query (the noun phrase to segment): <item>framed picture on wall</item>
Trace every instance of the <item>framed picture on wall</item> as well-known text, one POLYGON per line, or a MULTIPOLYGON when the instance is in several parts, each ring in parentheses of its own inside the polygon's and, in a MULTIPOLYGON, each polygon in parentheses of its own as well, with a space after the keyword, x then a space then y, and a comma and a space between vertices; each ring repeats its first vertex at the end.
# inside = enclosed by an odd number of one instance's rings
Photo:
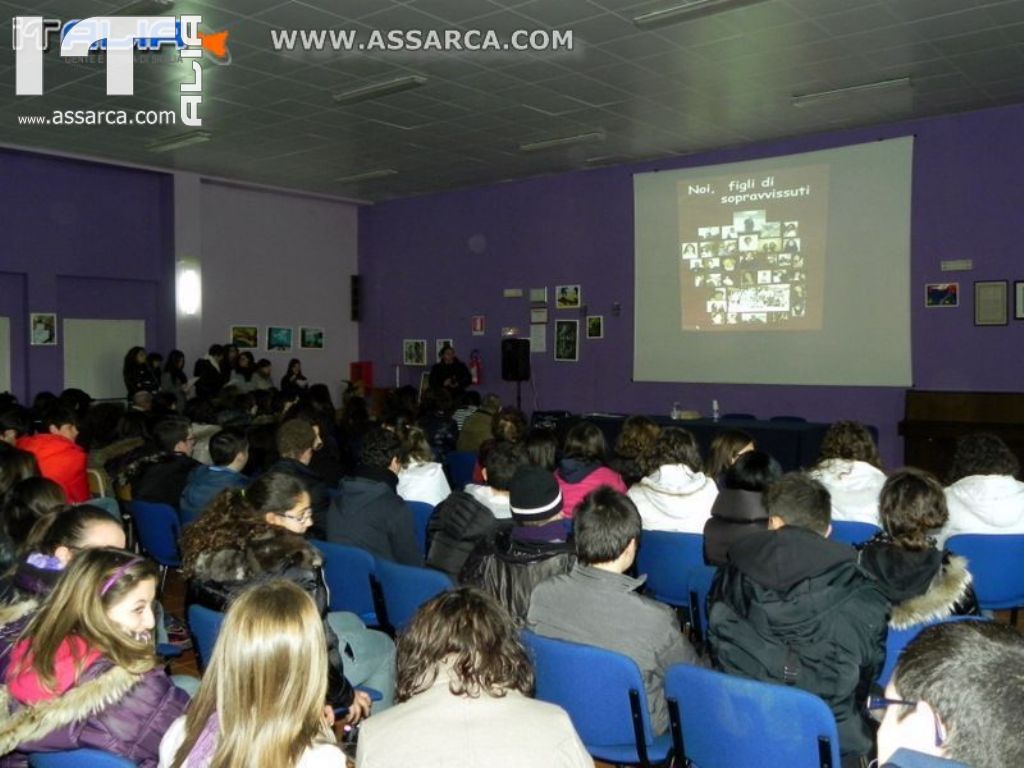
POLYGON ((1015 281, 1014 286, 1014 295, 1015 299, 1014 304, 1014 316, 1015 320, 1024 320, 1024 281, 1015 281))
POLYGON ((582 305, 581 287, 578 283, 571 285, 561 285, 555 286, 555 296, 556 308, 561 309, 569 309, 578 308, 582 305))
POLYGON ((959 307, 959 283, 954 282, 952 283, 926 283, 926 307, 932 308, 937 307, 959 307))
POLYGON ((300 349, 324 349, 324 329, 317 327, 300 327, 300 349))
POLYGON ((230 327, 230 333, 231 343, 241 349, 255 349, 259 347, 259 340, 258 327, 253 325, 238 325, 230 327))
POLYGON ((30 345, 35 346, 52 346, 57 345, 58 341, 57 322, 57 315, 54 313, 30 313, 30 345))
POLYGON ((267 349, 270 351, 280 351, 287 352, 292 350, 293 346, 293 329, 289 327, 285 327, 269 326, 267 330, 267 349))
POLYGON ((603 330, 604 326, 604 316, 586 316, 586 339, 604 339, 604 334, 603 330))
POLYGON ((974 286, 974 322, 976 326, 983 326, 1006 325, 1008 321, 1008 284, 1006 280, 1000 281, 975 281, 974 286))
POLYGON ((404 339, 402 343, 403 355, 403 364, 410 366, 427 366, 426 345, 426 339, 404 339))
POLYGON ((578 361, 579 341, 579 320, 555 320, 555 339, 554 360, 559 361, 578 361))

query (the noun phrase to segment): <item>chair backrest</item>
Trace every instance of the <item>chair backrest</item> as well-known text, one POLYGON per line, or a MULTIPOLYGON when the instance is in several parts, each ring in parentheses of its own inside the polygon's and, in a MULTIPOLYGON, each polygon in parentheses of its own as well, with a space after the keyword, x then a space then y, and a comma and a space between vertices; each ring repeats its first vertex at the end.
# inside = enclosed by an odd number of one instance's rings
POLYGON ((472 483, 473 473, 477 458, 477 453, 473 451, 455 451, 447 454, 446 461, 452 491, 460 490, 466 485, 472 483))
POLYGON ((644 684, 636 663, 629 657, 606 649, 549 638, 524 630, 521 636, 534 663, 536 698, 559 705, 568 713, 577 732, 589 751, 599 757, 603 749, 630 745, 637 750, 638 737, 644 749, 653 745, 644 684), (631 699, 638 702, 642 728, 639 733, 635 728, 631 699))
POLYGON ((434 596, 451 588, 453 584, 447 574, 431 569, 402 565, 378 558, 375 562, 376 575, 383 597, 387 620, 393 629, 397 631, 404 630, 422 604, 434 596))
POLYGON ((699 565, 690 570, 687 577, 690 596, 690 604, 691 622, 698 635, 704 640, 707 636, 708 621, 707 600, 714 579, 718 570, 715 566, 699 565))
POLYGON ((188 624, 193 636, 200 669, 205 669, 211 660, 214 647, 225 615, 220 612, 198 605, 194 604, 188 607, 188 624))
POLYGON ((703 537, 699 534, 644 530, 641 535, 637 559, 638 573, 647 575, 646 586, 656 599, 676 606, 689 607, 689 595, 688 574, 691 569, 703 563, 703 537))
POLYGON ((79 749, 70 751, 58 752, 34 753, 29 756, 29 765, 35 768, 136 768, 136 763, 124 757, 108 752, 92 749, 79 749))
POLYGON ((375 626, 379 624, 376 614, 371 581, 375 574, 375 561, 372 555, 364 550, 358 548, 326 541, 315 540, 311 542, 324 556, 324 573, 329 595, 329 610, 334 611, 346 611, 357 614, 366 624, 375 626))
POLYGON ((88 487, 91 495, 95 497, 101 497, 106 495, 106 485, 102 475, 97 469, 86 469, 88 487))
POLYGON ((972 575, 974 588, 979 604, 983 609, 994 610, 1010 609, 1024 606, 1024 560, 1024 534, 964 534, 951 537, 944 546, 949 550, 968 559, 968 569, 972 575))
POLYGON ((421 554, 425 555, 427 551, 427 528, 431 517, 434 510, 434 506, 428 503, 415 501, 405 501, 413 515, 414 529, 421 554))
POLYGON ((681 664, 670 667, 666 674, 665 691, 669 704, 676 751, 701 768, 747 768, 751 766, 785 766, 789 768, 840 768, 838 733, 833 713, 821 698, 797 688, 776 685, 711 671, 690 665, 681 664))
POLYGON ((830 539, 854 545, 865 542, 881 531, 880 527, 869 523, 852 521, 832 521, 830 539))
POLYGON ((133 500, 127 506, 133 519, 139 542, 143 550, 162 566, 175 568, 180 567, 181 561, 178 543, 180 532, 180 522, 177 513, 173 507, 161 503, 133 500))
POLYGON ((947 617, 924 622, 902 629, 889 628, 886 637, 886 655, 884 664, 877 679, 879 686, 883 688, 887 685, 891 678, 900 655, 904 648, 925 628, 941 623, 970 620, 985 620, 979 616, 950 616, 947 617))

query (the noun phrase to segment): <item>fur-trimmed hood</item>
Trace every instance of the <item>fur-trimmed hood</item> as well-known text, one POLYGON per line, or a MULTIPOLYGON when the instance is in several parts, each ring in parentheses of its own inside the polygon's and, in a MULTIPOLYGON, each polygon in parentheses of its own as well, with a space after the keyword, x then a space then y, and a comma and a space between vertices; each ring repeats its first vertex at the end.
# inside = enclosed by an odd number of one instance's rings
POLYGON ((976 613, 966 604, 975 602, 972 585, 972 577, 967 568, 967 560, 961 556, 949 555, 937 572, 926 592, 893 605, 889 624, 891 628, 899 630, 924 622, 937 620, 955 614, 976 613))
POLYGON ((223 583, 249 581, 270 571, 278 571, 293 567, 308 569, 319 569, 323 562, 322 554, 301 536, 278 527, 269 525, 251 537, 234 546, 203 551, 197 557, 194 570, 196 580, 223 583))

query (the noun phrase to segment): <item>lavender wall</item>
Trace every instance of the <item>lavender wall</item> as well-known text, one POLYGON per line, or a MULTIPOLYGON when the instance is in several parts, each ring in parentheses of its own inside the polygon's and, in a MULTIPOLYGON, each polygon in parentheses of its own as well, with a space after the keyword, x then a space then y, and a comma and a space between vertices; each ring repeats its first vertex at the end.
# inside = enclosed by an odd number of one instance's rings
POLYGON ((12 389, 22 399, 44 389, 63 389, 63 347, 29 347, 27 323, 29 312, 58 312, 58 324, 68 317, 146 320, 146 345, 165 350, 174 342, 172 179, 166 175, 0 149, 0 315, 11 316, 12 354, 12 389))
MULTIPOLYGON (((553 321, 548 328, 548 354, 533 354, 534 382, 524 390, 524 408, 668 413, 673 400, 709 413, 711 398, 718 398, 724 411, 752 412, 763 417, 790 413, 825 422, 845 416, 878 425, 883 458, 889 466, 902 461, 902 445, 895 427, 902 416, 904 390, 895 388, 764 386, 640 383, 631 382, 633 339, 633 172, 730 162, 814 150, 910 134, 915 134, 912 237, 912 335, 914 386, 921 389, 1019 390, 1024 362, 1012 349, 1024 336, 1024 324, 978 328, 973 325, 972 281, 1024 278, 1019 266, 1019 183, 1023 163, 1024 107, 1011 107, 732 149, 659 162, 569 174, 387 203, 360 211, 360 266, 366 288, 359 344, 364 359, 374 360, 380 383, 392 384, 403 338, 421 338, 452 337, 464 358, 472 347, 482 350, 486 367, 484 387, 512 399, 515 386, 500 381, 500 327, 529 328, 528 299, 502 299, 502 289, 581 283, 587 313, 606 315, 605 339, 581 342, 579 363, 558 363, 551 358, 553 321), (955 309, 924 309, 924 282, 960 280, 961 306, 955 309), (953 275, 939 271, 940 259, 972 257, 975 270, 953 275), (487 335, 472 338, 469 323, 471 314, 487 315, 487 335), (621 304, 621 315, 612 316, 615 303, 621 304)), ((421 369, 402 368, 401 383, 415 383, 421 369)), ((551 309, 551 320, 584 315, 551 309)))

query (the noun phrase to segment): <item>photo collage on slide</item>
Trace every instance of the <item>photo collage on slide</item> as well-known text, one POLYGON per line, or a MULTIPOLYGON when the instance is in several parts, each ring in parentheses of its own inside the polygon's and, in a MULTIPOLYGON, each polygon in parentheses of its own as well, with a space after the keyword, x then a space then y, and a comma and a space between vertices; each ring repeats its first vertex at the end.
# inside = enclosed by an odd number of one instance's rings
POLYGON ((806 284, 805 255, 801 248, 800 222, 796 220, 768 221, 765 209, 734 212, 731 222, 697 228, 695 240, 681 243, 681 257, 689 272, 688 282, 697 290, 686 294, 702 296, 711 326, 731 326, 749 324, 780 324, 806 315, 806 284))

